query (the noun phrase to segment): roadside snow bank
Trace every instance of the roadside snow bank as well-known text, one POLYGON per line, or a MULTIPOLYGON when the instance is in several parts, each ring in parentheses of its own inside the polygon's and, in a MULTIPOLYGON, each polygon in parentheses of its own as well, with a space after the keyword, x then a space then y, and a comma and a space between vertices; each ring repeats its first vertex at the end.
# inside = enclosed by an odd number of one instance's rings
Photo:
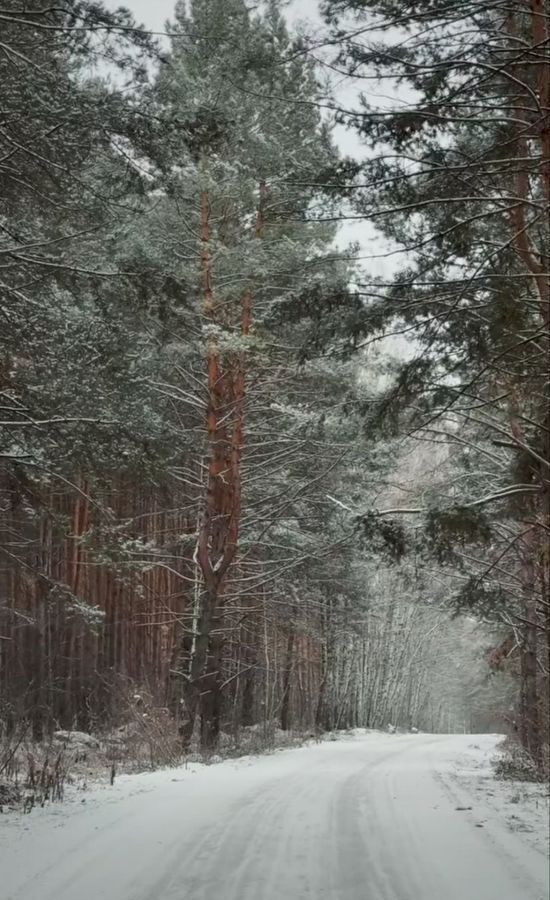
POLYGON ((548 785, 519 781, 502 780, 495 778, 494 762, 500 751, 497 744, 495 748, 495 736, 473 735, 466 751, 457 758, 447 780, 448 786, 454 789, 458 803, 471 804, 473 813, 479 826, 485 826, 488 821, 497 817, 504 822, 509 830, 516 833, 526 843, 543 854, 548 853, 550 807, 548 785))

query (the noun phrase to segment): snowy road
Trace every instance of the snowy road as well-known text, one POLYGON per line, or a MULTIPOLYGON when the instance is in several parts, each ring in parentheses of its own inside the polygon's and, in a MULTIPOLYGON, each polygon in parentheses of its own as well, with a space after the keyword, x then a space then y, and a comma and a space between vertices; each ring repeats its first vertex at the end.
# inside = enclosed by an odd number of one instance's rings
POLYGON ((452 776, 456 767, 491 751, 497 739, 491 736, 371 735, 282 752, 262 758, 121 779, 116 787, 90 793, 84 805, 78 800, 49 812, 0 818, 0 900, 231 900, 458 900, 548 900, 548 870, 544 855, 519 832, 513 833, 496 810, 481 806, 479 797, 466 796, 452 776))

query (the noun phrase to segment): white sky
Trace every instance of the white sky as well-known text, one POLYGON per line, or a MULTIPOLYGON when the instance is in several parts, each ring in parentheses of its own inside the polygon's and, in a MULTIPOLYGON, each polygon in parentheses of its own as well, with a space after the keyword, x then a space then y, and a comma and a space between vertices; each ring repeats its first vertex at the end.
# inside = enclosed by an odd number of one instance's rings
MULTIPOLYGON (((133 12, 137 20, 154 30, 162 30, 166 20, 171 17, 175 4, 175 0, 126 0, 123 4, 133 12)), ((291 6, 289 10, 289 17, 293 20, 300 19, 308 19, 313 20, 318 19, 318 0, 292 0, 291 6)), ((110 0, 107 5, 113 7, 121 5, 121 3, 110 0)))

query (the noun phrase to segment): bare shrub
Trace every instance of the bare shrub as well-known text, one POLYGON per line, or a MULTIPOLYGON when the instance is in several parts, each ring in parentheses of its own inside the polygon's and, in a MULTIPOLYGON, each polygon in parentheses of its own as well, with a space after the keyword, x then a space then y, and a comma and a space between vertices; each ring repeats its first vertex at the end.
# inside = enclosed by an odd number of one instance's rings
POLYGON ((55 748, 55 745, 51 744, 47 746, 35 746, 32 750, 27 752, 27 770, 25 782, 25 806, 28 813, 36 805, 43 807, 46 802, 55 802, 64 800, 65 784, 70 778, 70 771, 73 760, 65 747, 55 748))
POLYGON ((302 731, 281 730, 277 719, 250 726, 244 726, 234 733, 230 734, 223 732, 220 735, 218 751, 222 757, 236 757, 244 755, 259 755, 271 750, 291 748, 299 746, 310 740, 319 741, 322 735, 315 729, 306 732, 302 731))
POLYGON ((26 740, 29 729, 27 722, 21 722, 14 728, 8 728, 4 718, 0 716, 0 811, 3 811, 4 807, 13 808, 20 804, 22 793, 19 781, 19 760, 21 749, 26 740))
POLYGON ((43 744, 31 741, 28 723, 22 721, 13 729, 9 729, 4 723, 0 729, 0 809, 7 807, 11 809, 22 807, 26 812, 30 812, 34 806, 44 806, 46 802, 54 802, 63 800, 65 787, 73 760, 64 746, 57 746, 53 743, 43 744))
POLYGON ((182 747, 176 724, 168 709, 158 704, 152 693, 145 689, 138 689, 130 683, 120 684, 117 702, 121 725, 102 736, 102 744, 111 765, 111 779, 114 780, 117 764, 129 768, 156 768, 162 766, 175 766, 182 762, 182 747))
POLYGON ((540 782, 546 780, 529 753, 518 743, 508 739, 500 745, 501 754, 493 762, 494 773, 496 778, 509 781, 540 782))

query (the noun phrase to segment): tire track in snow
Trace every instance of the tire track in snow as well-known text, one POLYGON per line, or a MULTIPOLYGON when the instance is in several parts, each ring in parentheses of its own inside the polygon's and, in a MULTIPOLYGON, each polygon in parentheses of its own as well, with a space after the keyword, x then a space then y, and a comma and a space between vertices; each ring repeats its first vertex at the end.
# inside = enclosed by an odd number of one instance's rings
MULTIPOLYGON (((12 855, 0 849, 0 900, 547 900, 544 860, 496 820, 486 832, 455 808, 459 803, 445 780, 452 764, 460 763, 472 739, 468 736, 411 736, 370 734, 279 753, 249 762, 227 762, 179 779, 162 773, 131 782, 153 788, 110 802, 113 795, 91 796, 90 809, 66 809, 67 823, 63 828, 63 809, 31 819, 12 855)), ((486 755, 499 738, 488 736, 481 739, 486 755)))

